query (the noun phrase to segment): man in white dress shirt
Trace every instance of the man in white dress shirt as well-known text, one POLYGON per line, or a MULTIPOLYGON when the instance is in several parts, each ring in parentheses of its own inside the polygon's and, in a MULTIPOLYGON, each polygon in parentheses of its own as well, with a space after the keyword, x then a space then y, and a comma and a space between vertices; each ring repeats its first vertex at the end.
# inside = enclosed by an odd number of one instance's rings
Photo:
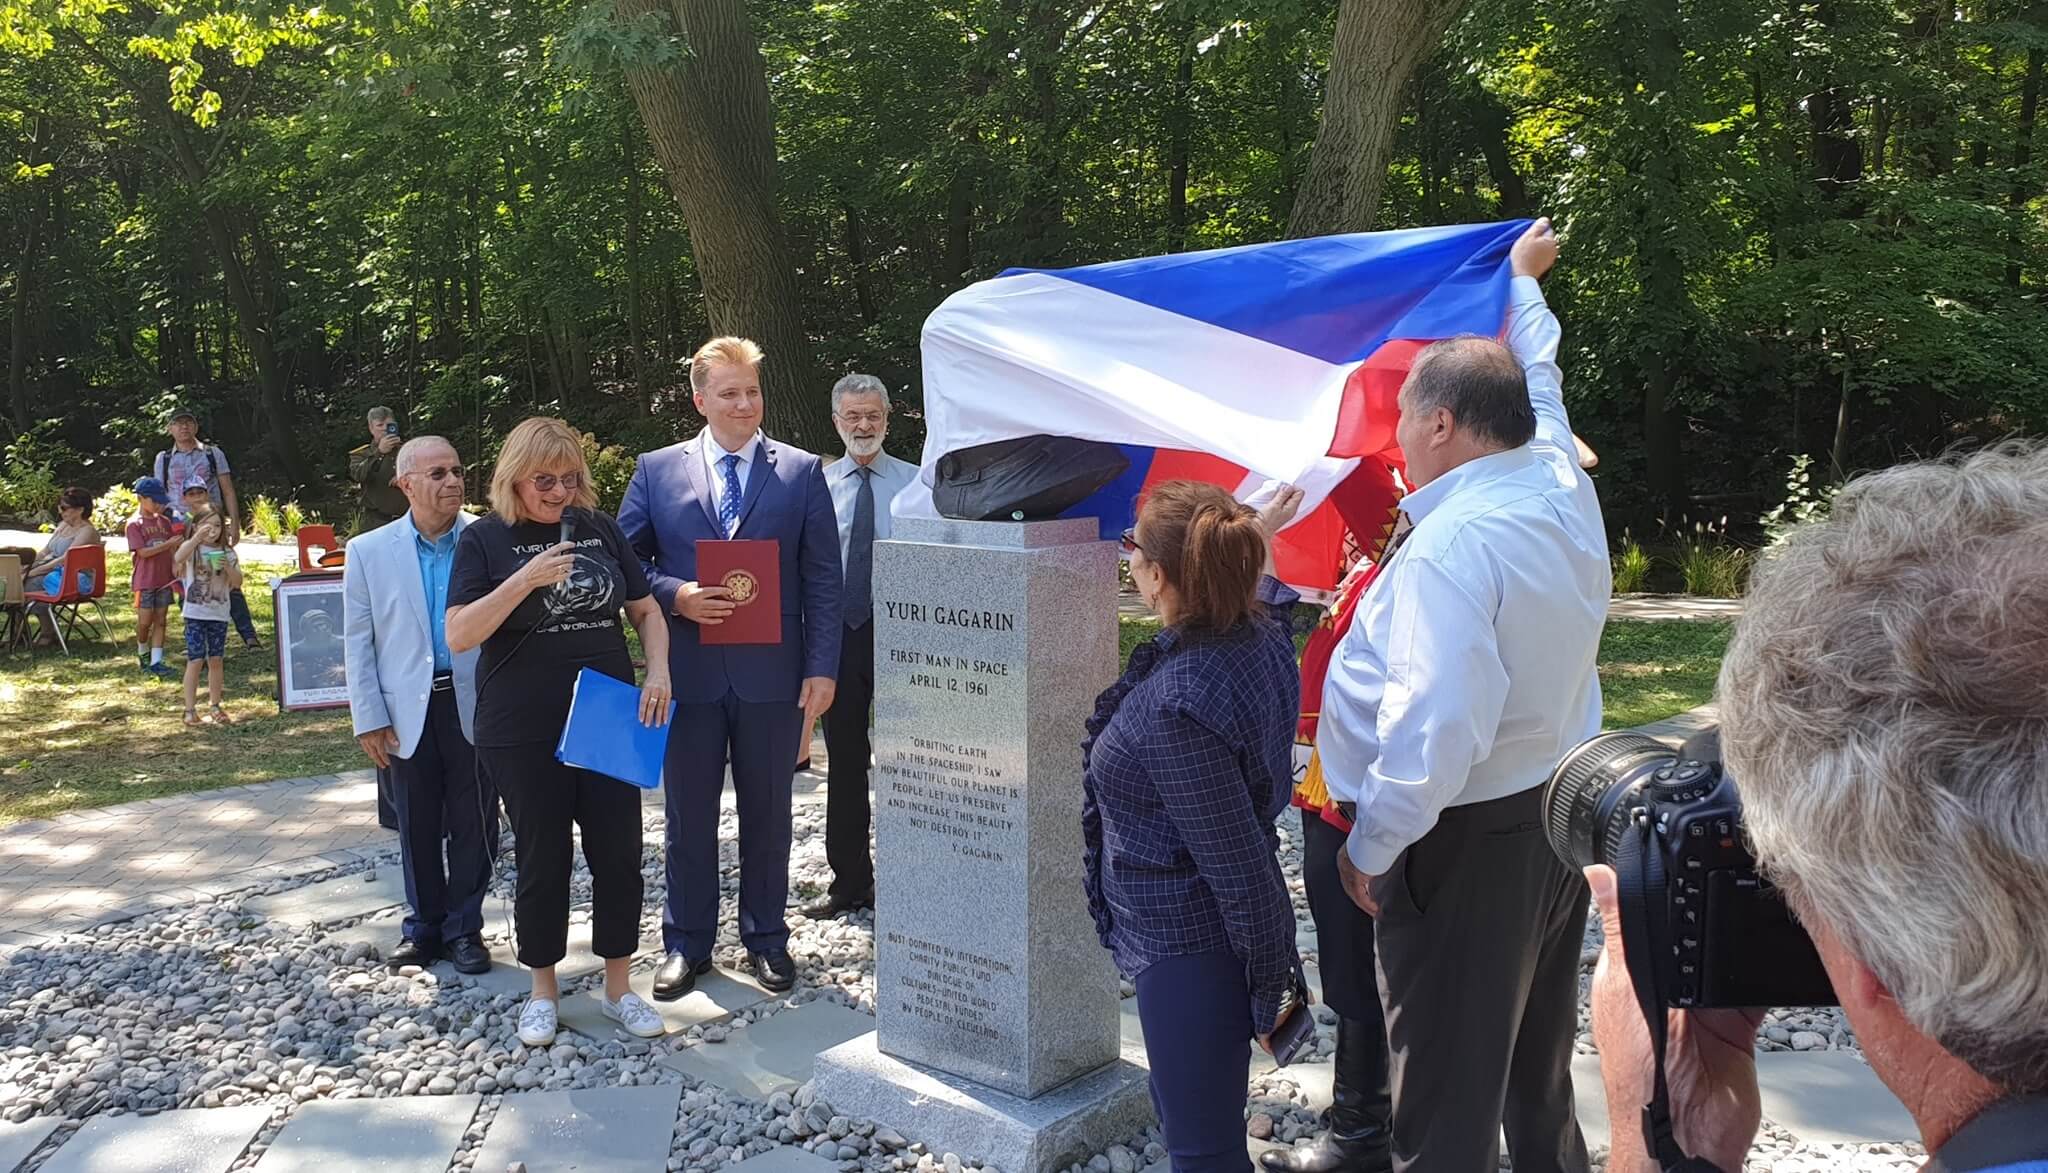
POLYGON ((832 418, 848 453, 824 470, 835 511, 844 578, 842 605, 844 629, 840 650, 838 685, 832 706, 823 717, 828 760, 826 847, 834 878, 828 892, 803 909, 812 919, 825 919, 874 904, 874 875, 870 847, 869 769, 871 757, 870 722, 874 685, 874 651, 872 593, 873 544, 891 534, 891 505, 895 496, 917 476, 918 468, 883 451, 890 409, 886 386, 874 375, 848 374, 831 388, 832 418))
POLYGON ((1569 1065, 1575 1033, 1579 959, 1588 898, 1584 880, 1553 855, 1541 826, 1540 789, 1563 753, 1601 727, 1601 702, 1595 662, 1611 587, 1606 538, 1594 487, 1582 470, 1562 398, 1557 356, 1560 332, 1537 283, 1558 255, 1550 223, 1540 219, 1513 247, 1507 346, 1474 336, 1437 343, 1419 355, 1401 392, 1397 435, 1414 489, 1402 503, 1409 525, 1336 652, 1327 676, 1318 742, 1326 774, 1358 794, 1355 824, 1339 861, 1347 892, 1375 918, 1379 971, 1392 1058, 1394 1168, 1403 1173, 1473 1173, 1496 1168, 1502 1125, 1517 1173, 1587 1170, 1587 1151, 1575 1119, 1569 1065))

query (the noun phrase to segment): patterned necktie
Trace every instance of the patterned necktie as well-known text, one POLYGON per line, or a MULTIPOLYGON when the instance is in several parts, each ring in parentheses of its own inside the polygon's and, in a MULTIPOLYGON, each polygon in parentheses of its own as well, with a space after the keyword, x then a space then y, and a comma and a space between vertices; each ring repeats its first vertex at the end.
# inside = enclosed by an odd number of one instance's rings
POLYGON ((736 473, 739 457, 735 454, 726 454, 720 461, 724 478, 724 486, 719 508, 719 517, 726 536, 730 538, 735 530, 740 511, 742 492, 736 473))
POLYGON ((845 571, 844 616, 847 627, 860 628, 872 618, 872 571, 875 534, 875 503, 872 482, 873 468, 856 466, 855 471, 861 478, 849 534, 845 571))

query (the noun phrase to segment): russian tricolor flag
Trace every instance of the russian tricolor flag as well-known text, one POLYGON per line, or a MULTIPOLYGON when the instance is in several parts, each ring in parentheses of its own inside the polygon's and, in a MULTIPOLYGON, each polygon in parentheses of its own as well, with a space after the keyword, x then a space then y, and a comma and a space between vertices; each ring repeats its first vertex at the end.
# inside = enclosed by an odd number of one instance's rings
POLYGON ((1131 460, 1130 470, 1066 514, 1098 517, 1106 539, 1132 524, 1147 486, 1182 477, 1216 483, 1249 500, 1270 482, 1293 482, 1308 493, 1302 515, 1275 543, 1280 576, 1301 590, 1330 591, 1358 550, 1375 554, 1397 499, 1396 395, 1414 354, 1430 341, 1465 333, 1498 336, 1508 300, 1508 252, 1528 220, 1274 242, 1050 271, 1014 270, 951 295, 926 321, 922 337, 927 435, 920 482, 896 498, 898 515, 933 516, 930 488, 939 457, 960 448, 1040 433, 1117 443, 1131 460))

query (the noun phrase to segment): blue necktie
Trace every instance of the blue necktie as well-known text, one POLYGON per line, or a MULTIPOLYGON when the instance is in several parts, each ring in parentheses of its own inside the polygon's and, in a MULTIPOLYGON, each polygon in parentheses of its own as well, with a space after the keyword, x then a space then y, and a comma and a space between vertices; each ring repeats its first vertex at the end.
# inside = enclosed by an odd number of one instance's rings
POLYGON ((734 531, 740 514, 742 491, 736 473, 739 457, 733 453, 723 456, 720 463, 724 474, 724 487, 719 508, 719 517, 726 536, 730 538, 734 531))
POLYGON ((868 467, 858 467, 854 470, 861 479, 850 529, 845 565, 844 620, 849 628, 863 627, 872 617, 872 586, 873 546, 875 539, 875 499, 871 480, 874 470, 868 467))

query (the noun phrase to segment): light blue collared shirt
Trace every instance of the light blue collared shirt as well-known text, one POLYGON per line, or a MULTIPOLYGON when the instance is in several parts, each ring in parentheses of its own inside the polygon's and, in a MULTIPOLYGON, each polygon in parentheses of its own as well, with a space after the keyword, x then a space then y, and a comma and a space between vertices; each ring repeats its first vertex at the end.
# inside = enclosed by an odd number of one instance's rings
POLYGON ((452 672, 452 655, 445 640, 445 622, 449 584, 458 529, 453 524, 439 539, 431 540, 420 534, 409 510, 396 524, 403 525, 412 537, 426 603, 433 649, 435 673, 452 672))

